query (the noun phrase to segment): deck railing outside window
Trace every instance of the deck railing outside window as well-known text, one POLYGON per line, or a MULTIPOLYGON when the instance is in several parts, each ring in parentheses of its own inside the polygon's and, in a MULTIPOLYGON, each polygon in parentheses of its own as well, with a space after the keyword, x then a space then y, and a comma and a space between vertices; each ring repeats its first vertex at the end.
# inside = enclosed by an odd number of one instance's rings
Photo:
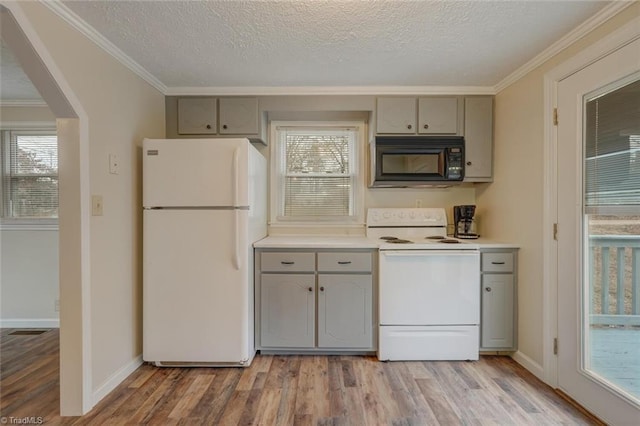
POLYGON ((589 240, 589 264, 592 269, 590 276, 594 279, 592 287, 591 324, 640 326, 640 235, 590 235, 589 240))

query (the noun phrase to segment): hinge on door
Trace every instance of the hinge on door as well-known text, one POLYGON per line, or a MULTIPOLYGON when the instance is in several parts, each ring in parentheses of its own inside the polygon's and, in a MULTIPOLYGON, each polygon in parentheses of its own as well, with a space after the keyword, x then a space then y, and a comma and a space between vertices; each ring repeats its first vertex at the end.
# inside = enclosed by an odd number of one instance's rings
POLYGON ((558 339, 556 338, 554 338, 553 343, 553 354, 556 355, 558 354, 558 339))
POLYGON ((553 236, 554 240, 558 241, 558 225, 559 224, 555 223, 553 225, 553 236))
POLYGON ((558 112, 557 108, 554 108, 553 113, 553 123, 556 127, 558 124, 558 112))

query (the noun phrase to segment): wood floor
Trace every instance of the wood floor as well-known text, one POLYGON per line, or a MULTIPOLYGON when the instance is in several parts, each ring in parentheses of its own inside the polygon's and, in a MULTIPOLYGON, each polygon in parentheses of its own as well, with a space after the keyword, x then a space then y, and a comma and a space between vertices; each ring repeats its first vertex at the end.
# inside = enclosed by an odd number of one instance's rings
POLYGON ((6 418, 42 417, 44 424, 83 425, 121 424, 190 425, 273 425, 486 425, 546 425, 563 424, 580 425, 597 424, 562 399, 554 392, 508 357, 483 356, 478 362, 379 362, 373 357, 351 356, 257 356, 249 369, 159 368, 144 364, 84 417, 59 417, 58 330, 49 330, 41 335, 15 336, 10 328, 1 331, 0 396, 0 414, 6 418))

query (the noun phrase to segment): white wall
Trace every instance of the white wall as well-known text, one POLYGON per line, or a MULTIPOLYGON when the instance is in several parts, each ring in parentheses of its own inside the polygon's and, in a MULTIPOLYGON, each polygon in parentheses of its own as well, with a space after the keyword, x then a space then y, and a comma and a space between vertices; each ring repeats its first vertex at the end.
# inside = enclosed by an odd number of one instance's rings
MULTIPOLYGON (((83 253, 84 258, 89 259, 88 278, 90 294, 90 309, 86 324, 90 324, 91 385, 95 399, 99 399, 126 376, 127 372, 140 362, 141 347, 141 142, 144 137, 164 137, 164 96, 138 77, 107 53, 73 29, 40 2, 21 2, 12 7, 19 8, 51 57, 87 118, 80 126, 79 146, 60 148, 62 158, 75 163, 87 155, 89 164, 79 164, 80 169, 88 168, 89 182, 79 182, 89 186, 89 193, 103 196, 104 215, 90 217, 88 243, 83 253), (120 160, 120 171, 118 175, 108 174, 108 154, 117 154, 120 160)), ((90 204, 90 198, 81 190, 78 208, 86 209, 90 204)), ((61 320, 64 320, 65 300, 62 292, 61 320)), ((61 260, 62 267, 74 267, 65 261, 61 260)), ((61 259, 67 254, 61 249, 61 259)), ((64 230, 61 223, 61 242, 64 230)), ((73 238, 84 238, 74 234, 73 238)))
POLYGON ((494 173, 494 183, 479 185, 476 194, 484 232, 497 239, 514 242, 520 245, 519 261, 518 292, 519 323, 518 327, 519 351, 535 370, 542 371, 543 355, 543 294, 543 234, 552 230, 542 228, 543 212, 544 122, 543 87, 545 74, 560 63, 585 49, 640 14, 640 3, 636 3, 623 11, 525 76, 496 95, 495 104, 494 173))
POLYGON ((1 260, 0 287, 0 326, 5 327, 24 327, 28 328, 57 327, 59 322, 59 315, 55 308, 55 302, 58 297, 58 233, 57 228, 47 230, 27 230, 5 229, 0 230, 0 256, 1 260))

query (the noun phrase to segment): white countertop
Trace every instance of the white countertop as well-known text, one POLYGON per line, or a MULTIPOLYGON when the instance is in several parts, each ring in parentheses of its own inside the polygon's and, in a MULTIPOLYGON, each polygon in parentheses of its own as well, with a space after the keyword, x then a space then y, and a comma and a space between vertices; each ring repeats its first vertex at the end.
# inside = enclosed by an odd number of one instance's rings
POLYGON ((269 236, 253 244, 255 248, 340 248, 363 249, 376 249, 378 246, 378 242, 363 236, 303 236, 293 235, 289 236, 282 235, 280 236, 269 236))
MULTIPOLYGON (((290 235, 281 235, 279 236, 268 236, 252 245, 256 248, 318 248, 316 249, 327 248, 374 249, 378 248, 379 242, 362 236, 312 236, 290 235)), ((520 247, 515 244, 496 241, 485 238, 480 238, 476 240, 469 240, 478 245, 480 249, 516 249, 520 247)))

